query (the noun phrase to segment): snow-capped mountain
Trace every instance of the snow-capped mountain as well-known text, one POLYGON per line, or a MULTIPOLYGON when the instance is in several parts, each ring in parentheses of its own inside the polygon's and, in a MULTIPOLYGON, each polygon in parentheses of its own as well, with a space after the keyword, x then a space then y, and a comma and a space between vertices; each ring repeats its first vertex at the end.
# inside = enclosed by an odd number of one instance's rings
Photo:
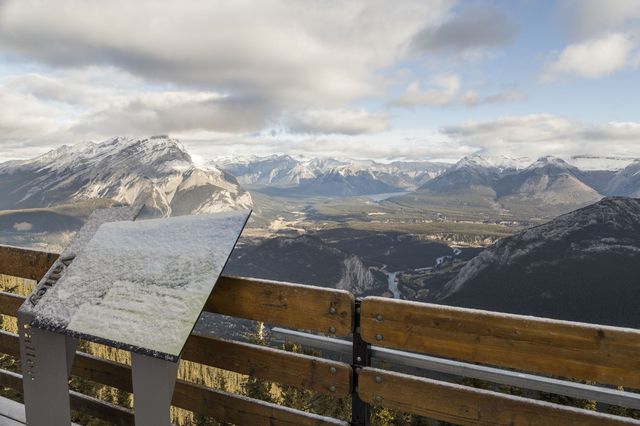
POLYGON ((390 185, 370 170, 355 170, 347 168, 336 168, 320 174, 316 177, 302 180, 299 185, 292 187, 282 188, 276 187, 266 188, 262 191, 271 195, 300 196, 309 196, 340 197, 366 195, 401 192, 403 188, 390 185))
POLYGON ((594 189, 585 183, 583 174, 579 169, 556 157, 547 156, 539 159, 523 170, 504 176, 494 184, 497 197, 506 197, 519 201, 533 201, 549 205, 559 204, 578 205, 588 204, 599 200, 603 197, 594 189))
POLYGON ((607 184, 604 190, 605 194, 611 194, 634 197, 640 197, 640 161, 636 161, 614 174, 607 184))
POLYGON ((462 194, 470 192, 481 193, 494 197, 495 193, 494 185, 501 176, 516 169, 508 168, 502 168, 494 164, 481 156, 471 156, 463 158, 440 175, 428 181, 418 189, 421 191, 438 194, 462 194))
POLYGON ((164 136, 140 139, 117 137, 98 143, 84 143, 72 146, 64 146, 31 160, 6 162, 0 165, 0 210, 46 207, 89 199, 109 199, 130 204, 144 202, 154 214, 171 215, 208 213, 251 206, 251 197, 230 174, 214 167, 200 168, 195 166, 190 156, 178 141, 164 136))
POLYGON ((479 194, 485 197, 508 203, 526 203, 533 202, 539 205, 559 205, 582 206, 599 200, 603 196, 590 185, 599 186, 612 172, 605 174, 597 172, 583 172, 559 158, 549 156, 543 157, 525 167, 522 162, 502 159, 506 161, 494 161, 478 156, 464 158, 439 176, 427 182, 421 187, 420 191, 434 194, 463 196, 467 194, 479 194))
POLYGON ((293 157, 286 155, 273 155, 264 157, 253 156, 245 157, 215 159, 210 163, 227 171, 236 177, 241 184, 254 188, 289 188, 300 187, 292 191, 298 193, 303 187, 312 192, 307 195, 355 195, 406 190, 412 190, 441 173, 447 168, 448 164, 423 161, 399 161, 388 163, 382 163, 370 160, 347 160, 328 158, 319 158, 293 157), (361 182, 358 186, 365 188, 362 192, 354 188, 332 193, 331 187, 335 187, 336 179, 345 178, 347 182, 356 179, 361 182))
POLYGON ((640 199, 611 197, 559 217, 546 224, 528 229, 499 241, 466 264, 454 279, 446 284, 440 296, 440 302, 453 305, 571 320, 636 327, 640 325, 638 310, 640 295, 638 290, 640 273, 640 199))

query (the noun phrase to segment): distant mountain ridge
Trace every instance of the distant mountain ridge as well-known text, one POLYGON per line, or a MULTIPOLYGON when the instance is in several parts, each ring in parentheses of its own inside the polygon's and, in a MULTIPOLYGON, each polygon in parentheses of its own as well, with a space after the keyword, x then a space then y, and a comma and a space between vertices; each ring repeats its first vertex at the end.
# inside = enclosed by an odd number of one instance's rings
POLYGON ((295 158, 288 155, 273 155, 264 157, 255 156, 232 158, 220 158, 210 163, 225 170, 236 177, 241 184, 260 189, 268 187, 273 195, 343 196, 362 195, 412 190, 444 171, 449 166, 444 163, 421 161, 399 161, 388 163, 381 163, 370 160, 347 160, 328 158, 295 158))
POLYGON ((561 216, 550 222, 502 239, 467 263, 454 278, 446 284, 439 297, 440 303, 483 309, 579 321, 635 327, 640 326, 640 315, 637 308, 640 302, 640 198, 608 197, 594 204, 561 216))
POLYGON ((89 142, 71 146, 66 145, 30 160, 8 162, 0 164, 0 210, 48 207, 88 199, 109 199, 130 204, 144 202, 149 210, 164 216, 186 214, 210 213, 225 210, 251 207, 252 202, 249 193, 242 189, 234 177, 219 169, 212 167, 198 168, 179 141, 163 136, 147 138, 113 138, 100 143, 89 142))

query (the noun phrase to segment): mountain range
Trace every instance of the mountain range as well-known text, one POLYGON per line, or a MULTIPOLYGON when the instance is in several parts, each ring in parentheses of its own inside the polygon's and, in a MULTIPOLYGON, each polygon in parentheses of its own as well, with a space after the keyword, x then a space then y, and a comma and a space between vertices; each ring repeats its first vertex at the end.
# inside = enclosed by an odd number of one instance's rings
POLYGON ((232 175, 215 167, 198 168, 179 141, 163 136, 147 138, 113 138, 100 143, 89 142, 72 146, 66 145, 30 160, 5 162, 0 165, 0 210, 40 208, 92 199, 108 199, 129 204, 144 203, 151 214, 164 216, 215 212, 223 210, 251 207, 251 195, 241 187, 232 175))
POLYGON ((455 277, 446 284, 437 299, 439 303, 497 311, 531 315, 568 320, 633 327, 640 326, 638 308, 640 301, 640 199, 620 197, 607 197, 594 204, 561 216, 543 225, 533 227, 502 239, 468 262, 455 277))
POLYGON ((287 155, 273 155, 264 157, 255 156, 232 158, 220 158, 210 163, 225 170, 236 177, 241 184, 253 189, 269 188, 268 192, 274 195, 293 196, 352 196, 413 190, 444 171, 449 166, 445 163, 422 161, 399 161, 388 163, 381 163, 369 160, 349 160, 326 158, 314 158, 294 157, 287 155))
MULTIPOLYGON (((215 165, 235 176, 243 185, 270 195, 298 197, 338 197, 403 192, 411 193, 391 200, 405 206, 415 205, 418 209, 425 200, 424 196, 442 196, 454 199, 481 199, 491 206, 499 204, 506 209, 533 206, 539 209, 549 206, 561 213, 593 203, 605 196, 640 196, 640 161, 636 160, 622 169, 582 170, 562 159, 550 156, 542 157, 532 162, 523 158, 468 156, 453 164, 423 161, 399 161, 388 163, 357 160, 323 159, 273 155, 265 157, 224 158, 213 161, 215 165)), ((577 163, 584 163, 583 159, 577 158, 577 163)), ((618 160, 615 165, 625 164, 618 160)))

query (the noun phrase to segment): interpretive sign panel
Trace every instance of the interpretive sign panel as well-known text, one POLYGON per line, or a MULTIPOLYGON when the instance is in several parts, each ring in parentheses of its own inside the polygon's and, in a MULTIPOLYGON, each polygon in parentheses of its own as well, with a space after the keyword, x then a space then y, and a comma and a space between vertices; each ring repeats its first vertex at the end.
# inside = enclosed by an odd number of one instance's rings
POLYGON ((177 361, 186 341, 194 326, 251 213, 247 211, 136 221, 104 223, 77 255, 57 284, 44 294, 32 311, 35 316, 31 326, 97 342, 170 361, 177 361))

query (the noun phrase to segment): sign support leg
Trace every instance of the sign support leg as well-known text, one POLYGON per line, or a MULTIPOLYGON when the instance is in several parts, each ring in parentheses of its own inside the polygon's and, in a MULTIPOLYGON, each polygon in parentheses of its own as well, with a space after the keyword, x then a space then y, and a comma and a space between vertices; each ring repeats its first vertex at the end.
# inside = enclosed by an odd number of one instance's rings
POLYGON ((151 357, 131 352, 131 358, 134 404, 135 426, 161 426, 170 425, 170 408, 177 375, 178 363, 151 357))
POLYGON ((71 425, 69 389, 68 382, 77 344, 77 340, 70 337, 29 326, 31 315, 19 314, 18 328, 19 328, 26 422, 30 426, 71 425))

